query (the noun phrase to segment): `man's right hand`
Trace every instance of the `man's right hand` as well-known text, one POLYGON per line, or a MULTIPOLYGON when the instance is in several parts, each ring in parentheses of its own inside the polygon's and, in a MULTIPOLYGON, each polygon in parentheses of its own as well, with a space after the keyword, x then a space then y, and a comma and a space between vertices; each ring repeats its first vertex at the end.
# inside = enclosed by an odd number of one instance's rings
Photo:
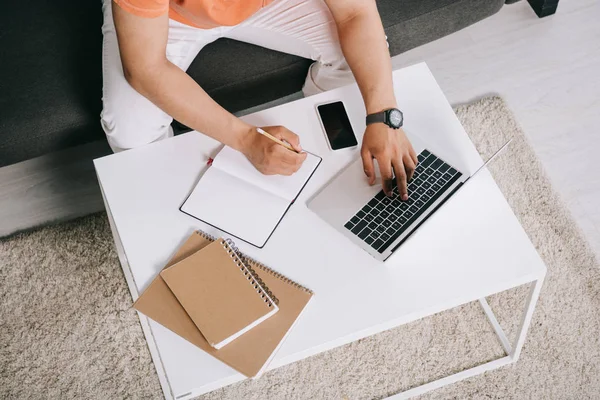
POLYGON ((301 166, 308 154, 301 152, 302 150, 298 136, 283 126, 272 126, 261 128, 275 137, 290 144, 298 153, 291 151, 279 144, 261 134, 253 127, 249 130, 243 139, 240 151, 245 155, 258 171, 266 175, 284 175, 288 176, 294 174, 301 166))

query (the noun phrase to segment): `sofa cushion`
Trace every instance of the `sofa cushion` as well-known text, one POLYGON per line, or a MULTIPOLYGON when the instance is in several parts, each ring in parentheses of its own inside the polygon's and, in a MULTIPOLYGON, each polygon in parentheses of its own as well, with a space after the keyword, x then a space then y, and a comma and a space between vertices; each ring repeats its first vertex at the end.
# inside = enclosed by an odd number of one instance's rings
MULTIPOLYGON (((27 2, 11 1, 4 3, 0 18, 0 167, 58 150, 105 138, 99 123, 101 107, 101 29, 102 15, 99 1, 72 2, 65 0, 44 1, 34 0, 27 2)), ((301 90, 310 61, 231 40, 221 39, 206 47, 191 65, 187 72, 199 83, 223 106, 233 112, 261 104, 301 90)), ((378 4, 393 55, 456 31, 496 12, 502 5, 502 0, 378 0, 378 4)))

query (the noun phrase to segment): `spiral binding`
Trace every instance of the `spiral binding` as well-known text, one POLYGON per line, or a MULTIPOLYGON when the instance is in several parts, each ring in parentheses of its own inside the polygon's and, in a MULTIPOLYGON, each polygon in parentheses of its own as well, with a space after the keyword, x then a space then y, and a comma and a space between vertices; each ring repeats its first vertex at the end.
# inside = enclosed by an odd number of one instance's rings
MULTIPOLYGON (((246 266, 262 285, 266 286, 251 267, 250 264, 252 264, 259 268, 263 271, 288 284, 308 293, 313 294, 313 291, 304 286, 303 286, 272 269, 252 258, 247 256, 239 251, 231 239, 227 239, 235 250, 237 256, 244 262, 246 266)), ((212 241, 218 240, 213 236, 199 230, 195 232, 207 240, 212 241)), ((269 291, 271 299, 277 304, 279 303, 277 298, 269 291)))
POLYGON ((253 264, 265 272, 268 273, 278 279, 283 281, 288 284, 308 293, 313 294, 315 293, 306 287, 301 285, 282 274, 272 269, 252 258, 242 254, 241 256, 247 264, 253 264))
POLYGON ((267 286, 253 269, 243 261, 243 257, 231 239, 220 239, 220 242, 236 263, 248 280, 252 279, 254 287, 261 296, 264 302, 268 304, 268 307, 272 307, 272 304, 279 304, 278 300, 268 288, 267 286))
POLYGON ((207 240, 211 242, 215 241, 216 239, 216 237, 202 231, 198 230, 194 232, 195 233, 207 240))

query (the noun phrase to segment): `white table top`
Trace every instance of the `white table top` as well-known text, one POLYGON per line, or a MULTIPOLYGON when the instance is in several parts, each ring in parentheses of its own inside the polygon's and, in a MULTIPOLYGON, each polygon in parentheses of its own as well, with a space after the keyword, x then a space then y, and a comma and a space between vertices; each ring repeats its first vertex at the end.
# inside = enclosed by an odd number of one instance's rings
MULTIPOLYGON (((264 248, 260 250, 238 241, 241 250, 313 290, 315 296, 275 357, 271 369, 413 320, 532 281, 546 274, 544 265, 488 172, 483 171, 431 218, 383 265, 351 243, 306 208, 305 201, 358 154, 358 149, 330 152, 314 111, 316 104, 343 99, 359 141, 364 129, 365 111, 356 85, 352 85, 243 117, 256 125, 284 125, 300 135, 303 147, 323 157, 323 162, 264 248)), ((194 131, 174 138, 96 160, 96 169, 134 280, 133 297, 137 297, 163 267, 178 246, 197 228, 217 236, 219 232, 177 210, 205 168, 207 159, 219 150, 219 143, 194 131)), ((471 173, 483 163, 425 63, 394 71, 394 84, 399 106, 406 115, 405 129, 410 134, 417 134, 429 144, 430 150, 465 172, 471 173)), ((191 391, 194 396, 240 380, 243 376, 151 320, 152 333, 167 377, 174 397, 191 391)))

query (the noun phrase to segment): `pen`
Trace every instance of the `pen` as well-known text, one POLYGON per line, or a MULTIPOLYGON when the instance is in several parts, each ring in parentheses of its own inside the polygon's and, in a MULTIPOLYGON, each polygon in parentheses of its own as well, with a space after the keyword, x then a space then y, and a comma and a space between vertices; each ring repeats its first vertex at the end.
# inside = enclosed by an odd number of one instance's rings
POLYGON ((292 146, 285 142, 273 136, 267 132, 260 128, 256 128, 259 133, 271 140, 283 146, 289 150, 298 153, 292 146))

